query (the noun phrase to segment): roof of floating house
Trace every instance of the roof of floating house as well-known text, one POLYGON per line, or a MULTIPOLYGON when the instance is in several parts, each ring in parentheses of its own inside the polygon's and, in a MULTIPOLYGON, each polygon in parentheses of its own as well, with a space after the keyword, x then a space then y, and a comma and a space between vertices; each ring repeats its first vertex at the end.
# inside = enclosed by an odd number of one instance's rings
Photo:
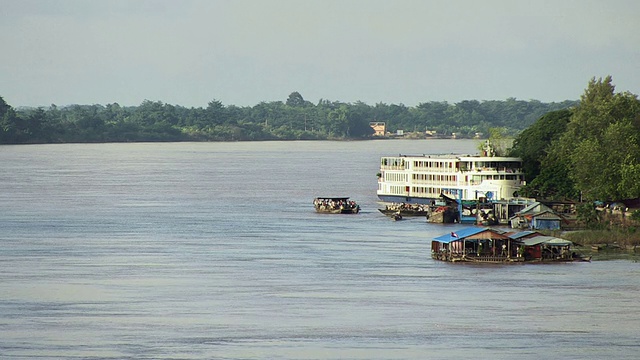
POLYGON ((543 244, 555 246, 569 246, 573 244, 571 241, 559 238, 548 236, 539 236, 535 237, 522 240, 522 243, 526 246, 535 246, 533 245, 543 244))
POLYGON ((520 231, 522 232, 513 233, 509 233, 509 237, 511 237, 513 239, 519 240, 523 238, 528 238, 534 236, 541 236, 542 234, 536 231, 520 231))
POLYGON ((456 241, 467 239, 471 240, 484 239, 510 239, 505 233, 499 230, 489 228, 474 227, 470 227, 462 229, 436 237, 432 240, 442 243, 450 243, 456 241))

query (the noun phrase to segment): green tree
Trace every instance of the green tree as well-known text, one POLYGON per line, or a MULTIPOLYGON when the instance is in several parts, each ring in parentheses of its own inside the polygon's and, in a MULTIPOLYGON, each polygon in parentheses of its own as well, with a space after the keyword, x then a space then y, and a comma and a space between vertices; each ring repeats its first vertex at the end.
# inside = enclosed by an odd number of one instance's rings
POLYGON ((347 117, 347 105, 342 105, 337 109, 333 110, 328 114, 327 123, 327 131, 329 136, 336 137, 340 137, 349 136, 349 125, 347 117))
POLYGON ((208 103, 206 110, 207 124, 232 124, 236 122, 229 118, 226 108, 219 100, 213 100, 208 103))
MULTIPOLYGON (((520 157, 523 161, 523 168, 527 182, 531 182, 540 174, 542 162, 548 154, 549 148, 552 142, 558 139, 565 132, 573 111, 569 109, 565 109, 548 113, 543 116, 528 128, 520 133, 513 141, 512 148, 508 150, 510 156, 520 157)), ((561 172, 566 175, 566 171, 561 172)))
POLYGON ((540 168, 540 173, 521 190, 524 196, 547 199, 577 199, 579 194, 575 187, 574 183, 569 175, 569 168, 570 162, 566 157, 558 155, 552 144, 549 150, 548 154, 541 159, 540 168))
POLYGON ((19 119, 17 114, 15 110, 8 104, 5 101, 1 96, 0 99, 0 143, 13 143, 18 142, 19 126, 19 119))
POLYGON ((591 229, 595 229, 600 227, 600 220, 599 215, 595 207, 592 203, 584 203, 577 206, 577 216, 578 220, 584 224, 587 228, 591 229))
POLYGON ((301 94, 299 92, 295 91, 289 95, 287 100, 286 103, 287 106, 296 107, 304 106, 305 105, 305 101, 301 94))

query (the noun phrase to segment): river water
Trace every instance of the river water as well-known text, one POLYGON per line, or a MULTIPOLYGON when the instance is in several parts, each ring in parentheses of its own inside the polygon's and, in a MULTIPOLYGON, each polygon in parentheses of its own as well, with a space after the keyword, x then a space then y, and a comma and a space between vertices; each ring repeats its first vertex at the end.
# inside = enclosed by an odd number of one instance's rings
POLYGON ((441 263, 430 259, 430 239, 464 226, 429 224, 419 217, 395 223, 378 212, 376 175, 380 156, 399 154, 476 153, 477 142, 469 140, 383 141, 351 142, 294 142, 87 144, 0 146, 0 359, 514 359, 562 358, 567 359, 637 359, 640 354, 640 264, 629 261, 596 261, 589 263, 496 266, 441 263), (360 203, 363 211, 357 215, 316 215, 311 202, 315 196, 349 196, 360 203))

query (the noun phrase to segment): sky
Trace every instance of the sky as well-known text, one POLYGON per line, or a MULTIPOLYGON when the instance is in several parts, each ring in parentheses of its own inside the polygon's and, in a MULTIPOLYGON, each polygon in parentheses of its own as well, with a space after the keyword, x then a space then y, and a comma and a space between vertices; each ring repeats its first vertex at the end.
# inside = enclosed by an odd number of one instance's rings
POLYGON ((612 76, 616 91, 640 94, 640 1, 636 0, 338 0, 0 0, 0 95, 12 107, 112 103, 133 107, 147 100, 189 107, 204 107, 215 99, 226 105, 251 106, 264 102, 285 101, 294 90, 313 103, 323 99, 332 101, 415 105, 430 101, 503 100, 510 98, 556 102, 579 99, 591 79, 612 76))

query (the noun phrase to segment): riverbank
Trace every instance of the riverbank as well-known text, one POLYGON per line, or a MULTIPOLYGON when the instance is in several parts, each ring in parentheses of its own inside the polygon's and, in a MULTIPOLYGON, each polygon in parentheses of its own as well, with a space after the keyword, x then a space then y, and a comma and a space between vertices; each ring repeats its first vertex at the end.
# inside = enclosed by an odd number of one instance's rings
POLYGON ((640 261, 640 234, 634 229, 622 229, 618 230, 590 230, 568 231, 564 232, 559 236, 571 241, 575 244, 578 251, 584 255, 591 256, 594 261, 602 260, 625 259, 635 261, 640 261))

